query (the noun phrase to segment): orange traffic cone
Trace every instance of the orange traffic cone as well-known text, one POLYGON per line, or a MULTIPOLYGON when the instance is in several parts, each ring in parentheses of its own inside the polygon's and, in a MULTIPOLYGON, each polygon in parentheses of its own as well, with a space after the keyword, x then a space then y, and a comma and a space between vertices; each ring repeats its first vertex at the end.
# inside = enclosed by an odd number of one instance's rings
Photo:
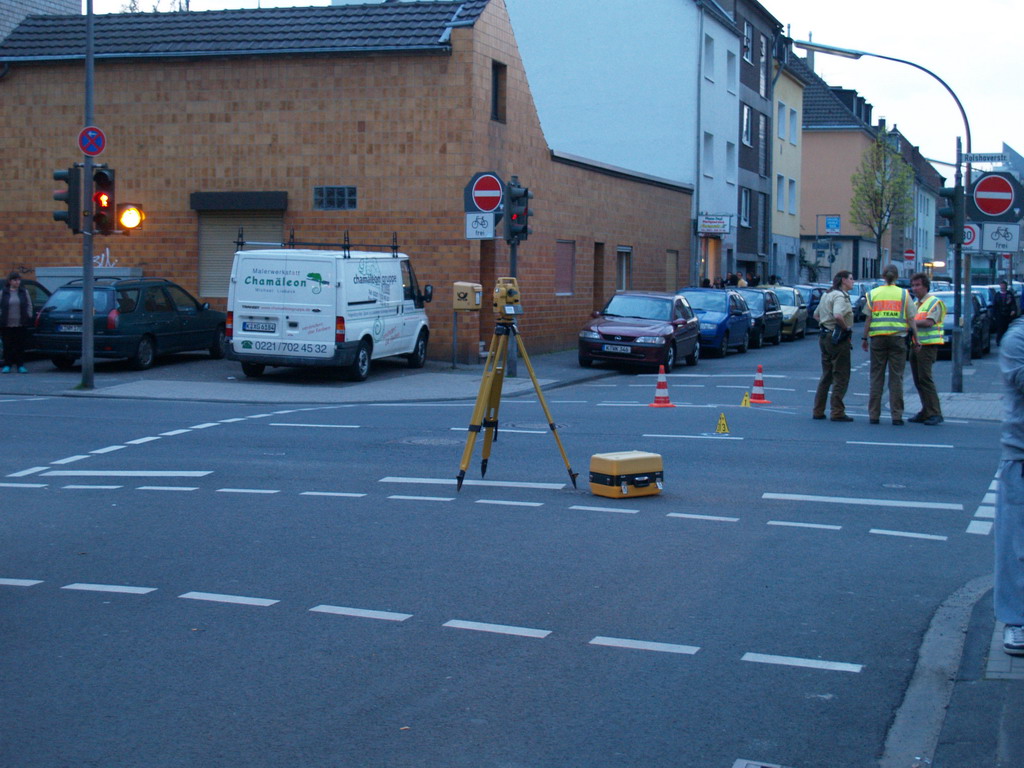
POLYGON ((750 400, 751 404, 771 404, 765 397, 763 382, 763 374, 762 365, 757 365, 757 371, 750 400))
POLYGON ((656 389, 655 399, 653 403, 649 404, 649 407, 666 408, 677 407, 670 402, 666 374, 664 365, 659 366, 659 374, 656 389))

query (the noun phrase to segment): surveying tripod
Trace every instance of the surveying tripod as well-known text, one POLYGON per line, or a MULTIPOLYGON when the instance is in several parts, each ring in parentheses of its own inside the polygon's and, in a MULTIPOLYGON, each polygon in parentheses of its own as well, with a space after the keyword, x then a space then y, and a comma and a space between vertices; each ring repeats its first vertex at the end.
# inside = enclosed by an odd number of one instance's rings
POLYGON ((480 431, 484 431, 481 466, 481 477, 486 474, 492 443, 497 439, 500 402, 509 349, 509 336, 515 337, 519 354, 525 364, 574 488, 576 484, 577 473, 573 472, 559 436, 555 424, 528 356, 514 319, 515 309, 519 309, 518 292, 514 278, 500 278, 495 293, 495 309, 502 313, 508 309, 511 316, 499 314, 490 346, 478 395, 469 427, 467 439, 457 478, 457 489, 461 490, 472 455, 476 439, 480 431))

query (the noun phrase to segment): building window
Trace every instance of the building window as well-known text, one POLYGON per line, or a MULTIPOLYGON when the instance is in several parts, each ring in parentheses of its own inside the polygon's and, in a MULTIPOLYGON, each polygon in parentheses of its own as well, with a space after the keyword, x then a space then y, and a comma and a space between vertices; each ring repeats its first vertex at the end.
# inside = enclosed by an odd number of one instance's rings
POLYGON ((748 146, 753 146, 752 141, 752 112, 750 106, 743 104, 742 107, 742 125, 741 134, 743 143, 748 146))
POLYGON ((753 34, 753 26, 748 22, 744 22, 743 30, 742 55, 745 62, 753 63, 752 58, 753 34))
POLYGON ((616 257, 616 290, 622 291, 631 289, 631 261, 632 249, 628 247, 618 247, 616 257))
POLYGON ((758 113, 758 142, 759 164, 759 172, 761 176, 768 177, 769 153, 770 153, 767 120, 767 115, 758 113))
POLYGON ((726 88, 731 93, 735 93, 737 89, 738 74, 737 65, 737 58, 734 51, 727 51, 727 79, 726 88))
POLYGON ((750 227, 750 215, 751 191, 746 188, 742 188, 740 192, 740 225, 746 227, 750 227))
POLYGON ((767 255, 770 236, 770 217, 768 216, 769 206, 768 195, 764 193, 758 193, 758 254, 767 255))
POLYGON ((790 108, 789 113, 789 140, 791 144, 796 145, 798 141, 799 127, 797 110, 793 108, 790 108))
POLYGON ((786 107, 783 102, 779 101, 777 107, 777 124, 778 138, 782 139, 786 139, 786 107))
POLYGON ((313 210, 357 210, 357 187, 353 186, 316 186, 313 192, 313 210))
POLYGON ((797 182, 793 179, 789 179, 788 184, 788 212, 793 215, 797 215, 797 182))
POLYGON ((726 166, 725 171, 727 183, 735 184, 737 179, 737 173, 738 167, 737 163, 736 144, 732 142, 727 142, 726 149, 726 166))
POLYGON ((714 139, 713 134, 706 132, 703 135, 703 144, 702 171, 703 175, 710 178, 714 177, 715 170, 714 165, 714 139))
POLYGON ((768 93, 768 76, 769 62, 767 37, 760 34, 760 57, 759 68, 760 72, 759 85, 759 92, 762 97, 767 97, 768 93))
POLYGON ((714 39, 709 35, 705 35, 704 42, 704 77, 713 82, 715 78, 714 43, 714 39))
POLYGON ((777 211, 781 212, 785 212, 785 178, 782 174, 777 174, 776 183, 776 195, 777 211))
POLYGON ((505 122, 506 118, 506 112, 507 66, 498 62, 492 62, 491 105, 491 119, 496 121, 505 122))
POLYGON ((574 291, 575 241, 564 241, 560 240, 556 242, 555 251, 555 294, 560 295, 572 295, 574 291))

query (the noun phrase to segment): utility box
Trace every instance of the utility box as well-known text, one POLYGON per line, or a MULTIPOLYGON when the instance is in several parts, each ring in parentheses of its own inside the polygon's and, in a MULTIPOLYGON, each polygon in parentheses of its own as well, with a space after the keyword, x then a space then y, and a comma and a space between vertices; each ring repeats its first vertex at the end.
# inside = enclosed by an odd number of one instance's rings
POLYGON ((482 303, 482 284, 467 282, 455 282, 453 286, 453 309, 456 311, 480 311, 482 303))
POLYGON ((660 454, 637 451, 612 452, 614 453, 594 454, 591 458, 589 478, 591 492, 597 495, 612 498, 633 497, 660 494, 663 487, 663 462, 660 454))

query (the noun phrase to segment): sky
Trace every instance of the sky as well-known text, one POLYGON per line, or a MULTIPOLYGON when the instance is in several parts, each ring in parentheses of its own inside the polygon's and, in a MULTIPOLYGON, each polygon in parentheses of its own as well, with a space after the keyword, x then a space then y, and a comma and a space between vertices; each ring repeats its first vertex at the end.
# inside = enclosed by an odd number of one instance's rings
MULTIPOLYGON (((1024 27, 1024 4, 1017 0, 975 0, 968 4, 946 0, 859 0, 855 3, 820 0, 760 0, 795 40, 806 40, 904 59, 931 70, 948 84, 961 100, 970 123, 973 153, 1000 153, 1004 141, 1024 155, 1024 94, 1018 85, 1024 72, 1024 46, 1014 39, 1024 27)), ((884 118, 889 126, 895 125, 928 159, 950 163, 954 162, 956 137, 961 136, 967 152, 966 137, 962 119, 954 101, 941 84, 925 73, 904 64, 867 57, 855 60, 820 54, 815 55, 815 71, 831 85, 854 89, 874 106, 873 119, 884 118)), ((190 0, 191 11, 301 5, 327 5, 329 0, 190 0)), ((93 0, 94 13, 120 12, 126 0, 93 0)), ((140 9, 152 10, 155 1, 165 10, 173 0, 139 0, 140 9)), ((952 168, 937 164, 938 171, 951 180, 952 168)))

